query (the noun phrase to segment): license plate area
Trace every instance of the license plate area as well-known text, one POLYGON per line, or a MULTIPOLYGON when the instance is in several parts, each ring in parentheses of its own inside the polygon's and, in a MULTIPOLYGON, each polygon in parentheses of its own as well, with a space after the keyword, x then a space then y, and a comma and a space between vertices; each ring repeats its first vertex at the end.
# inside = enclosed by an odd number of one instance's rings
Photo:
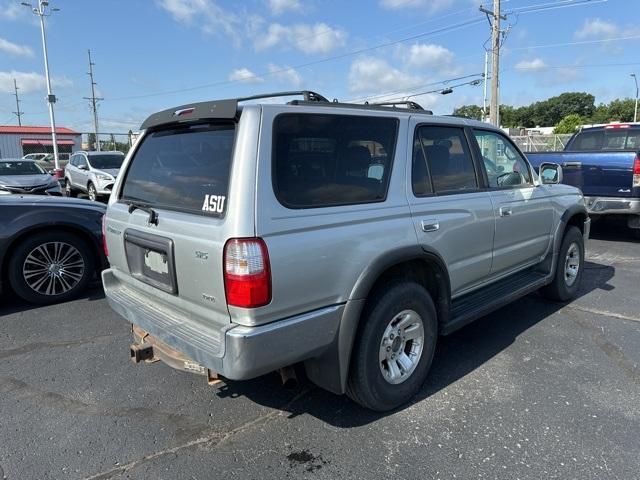
POLYGON ((131 275, 135 278, 154 287, 171 294, 177 294, 177 286, 174 262, 174 243, 172 239, 128 228, 124 233, 125 248, 128 267, 131 275))

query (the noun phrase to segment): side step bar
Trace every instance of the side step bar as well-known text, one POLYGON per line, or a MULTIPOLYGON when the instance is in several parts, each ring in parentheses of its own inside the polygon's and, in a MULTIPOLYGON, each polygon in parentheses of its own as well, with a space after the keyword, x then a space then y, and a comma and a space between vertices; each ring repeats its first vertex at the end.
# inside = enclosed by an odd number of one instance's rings
POLYGON ((526 270, 514 274, 473 292, 453 300, 451 307, 451 317, 441 330, 442 335, 447 335, 461 328, 475 320, 510 303, 516 299, 526 295, 544 286, 547 282, 547 274, 530 270, 526 270))

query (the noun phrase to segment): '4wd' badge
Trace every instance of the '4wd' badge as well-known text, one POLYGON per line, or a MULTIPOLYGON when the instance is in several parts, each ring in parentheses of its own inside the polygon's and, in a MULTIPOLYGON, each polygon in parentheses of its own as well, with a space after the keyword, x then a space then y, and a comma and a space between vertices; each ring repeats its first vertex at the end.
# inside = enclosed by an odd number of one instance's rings
POLYGON ((202 211, 221 213, 224 211, 224 205, 226 198, 225 196, 209 195, 208 193, 205 197, 202 208, 202 211))

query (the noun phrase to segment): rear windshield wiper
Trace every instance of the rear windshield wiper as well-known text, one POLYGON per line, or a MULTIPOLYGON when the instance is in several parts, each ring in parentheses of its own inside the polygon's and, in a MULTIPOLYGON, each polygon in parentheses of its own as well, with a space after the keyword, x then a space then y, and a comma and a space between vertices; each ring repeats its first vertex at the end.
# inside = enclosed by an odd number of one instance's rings
POLYGON ((141 210, 149 214, 149 218, 148 223, 158 226, 158 215, 156 211, 148 204, 131 201, 124 201, 125 204, 128 205, 128 210, 129 214, 133 213, 137 209, 141 210))

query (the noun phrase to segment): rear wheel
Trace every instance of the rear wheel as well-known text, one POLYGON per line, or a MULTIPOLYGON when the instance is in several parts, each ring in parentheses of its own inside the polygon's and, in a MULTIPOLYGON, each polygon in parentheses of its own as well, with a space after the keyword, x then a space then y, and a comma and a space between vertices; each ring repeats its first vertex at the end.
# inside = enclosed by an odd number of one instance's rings
POLYGON ((367 408, 378 411, 387 411, 406 403, 418 392, 425 380, 433 359, 437 337, 437 322, 434 304, 428 292, 419 284, 409 281, 393 281, 372 294, 373 301, 367 305, 358 330, 353 351, 346 394, 354 401, 367 408))
POLYGON ((579 289, 584 268, 584 241, 581 230, 574 226, 570 226, 566 231, 562 243, 558 259, 555 275, 552 283, 543 288, 541 291, 544 296, 552 300, 565 302, 573 299, 577 296, 579 289))
POLYGON ((97 191, 96 188, 93 183, 90 182, 88 185, 88 196, 89 200, 93 201, 97 201, 98 197, 97 191))
POLYGON ((21 242, 13 252, 9 264, 8 278, 13 290, 22 298, 30 303, 45 304, 64 301, 74 298, 85 290, 94 272, 94 257, 86 242, 74 235, 66 232, 53 232, 49 233, 38 233, 21 242))

